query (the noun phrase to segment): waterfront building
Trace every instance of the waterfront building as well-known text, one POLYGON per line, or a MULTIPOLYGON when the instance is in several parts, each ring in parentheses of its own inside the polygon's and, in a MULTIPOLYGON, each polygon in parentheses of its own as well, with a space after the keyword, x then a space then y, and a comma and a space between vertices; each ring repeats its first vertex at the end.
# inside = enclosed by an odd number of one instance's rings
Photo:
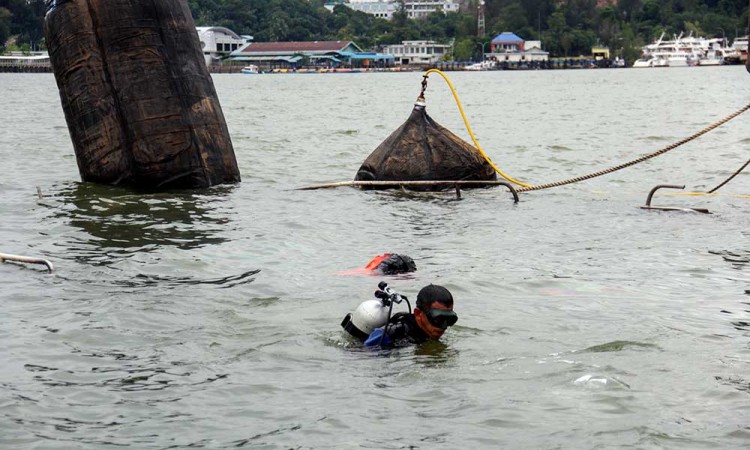
POLYGON ((490 53, 483 55, 489 59, 493 59, 499 62, 510 62, 517 63, 547 61, 549 60, 549 53, 541 49, 541 41, 525 41, 521 38, 513 33, 509 32, 503 32, 495 37, 491 42, 490 53))
POLYGON ((441 61, 450 50, 452 45, 444 44, 439 44, 433 41, 404 41, 400 44, 387 46, 384 51, 394 56, 396 65, 431 65, 441 61))
POLYGON ((523 39, 511 32, 503 32, 495 37, 491 42, 491 52, 518 52, 524 50, 525 42, 523 39))
POLYGON ((595 61, 607 60, 611 59, 610 58, 610 49, 602 46, 594 46, 591 51, 595 61))
POLYGON ((51 70, 49 53, 45 52, 34 52, 27 54, 19 52, 11 52, 4 55, 0 55, 0 72, 46 72, 51 70))
MULTIPOLYGON (((394 0, 350 0, 347 2, 335 1, 326 3, 325 6, 329 11, 333 11, 334 7, 340 3, 354 10, 359 11, 382 18, 390 20, 393 16, 400 6, 398 1, 394 0)), ((406 0, 404 3, 404 8, 409 18, 414 19, 423 18, 433 12, 439 11, 448 13, 459 11, 459 2, 454 0, 406 0)))
POLYGON ((207 65, 211 65, 226 57, 235 51, 244 46, 247 42, 252 40, 252 36, 241 36, 229 29, 224 27, 196 27, 198 34, 205 61, 207 65))
POLYGON ((361 48, 351 41, 300 41, 298 42, 257 42, 249 43, 231 53, 231 60, 251 64, 255 64, 265 69, 282 68, 293 69, 305 66, 320 67, 362 67, 366 68, 389 67, 395 63, 393 55, 378 53, 363 52, 361 48))

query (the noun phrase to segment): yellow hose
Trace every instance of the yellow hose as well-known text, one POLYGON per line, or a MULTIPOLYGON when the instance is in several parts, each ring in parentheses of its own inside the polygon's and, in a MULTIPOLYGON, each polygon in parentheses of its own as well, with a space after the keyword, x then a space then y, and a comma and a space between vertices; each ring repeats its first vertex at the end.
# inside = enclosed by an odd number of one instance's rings
MULTIPOLYGON (((469 124, 456 90, 447 75, 438 69, 430 69, 424 73, 422 97, 426 88, 426 80, 431 73, 435 73, 441 76, 449 87, 453 95, 467 130, 474 144, 480 153, 492 168, 506 180, 522 187, 517 192, 524 192, 538 190, 570 184, 586 180, 623 169, 668 152, 709 132, 750 109, 750 104, 733 113, 721 120, 688 137, 657 151, 620 165, 586 175, 566 180, 538 185, 531 185, 516 180, 502 172, 491 160, 483 150, 475 137, 469 124)), ((742 171, 750 163, 750 159, 737 173, 709 193, 699 193, 693 192, 679 193, 674 195, 687 195, 700 196, 712 193, 742 171)), ((746 198, 750 198, 750 196, 740 196, 746 198)))
POLYGON ((485 153, 475 137, 471 128, 456 90, 447 75, 438 69, 430 69, 424 73, 424 78, 428 77, 431 73, 435 73, 441 76, 445 81, 449 87, 453 95, 467 130, 474 144, 484 158, 493 169, 506 180, 512 183, 525 187, 533 187, 530 185, 514 179, 503 172, 494 164, 486 153, 485 153))

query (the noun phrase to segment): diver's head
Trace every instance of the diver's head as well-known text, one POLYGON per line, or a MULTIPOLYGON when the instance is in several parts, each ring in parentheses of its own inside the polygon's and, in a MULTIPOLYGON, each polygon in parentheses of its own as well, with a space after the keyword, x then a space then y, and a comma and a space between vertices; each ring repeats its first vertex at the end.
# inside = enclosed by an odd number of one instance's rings
POLYGON ((396 254, 386 254, 387 256, 378 264, 377 269, 380 272, 385 275, 391 275, 416 271, 416 265, 412 258, 406 255, 396 254))
POLYGON ((365 270, 376 274, 389 275, 412 272, 416 271, 416 265, 413 259, 406 255, 391 253, 385 253, 375 257, 366 265, 365 270))
POLYGON ((453 326, 457 320, 457 316, 453 309, 453 298, 451 293, 444 287, 437 285, 430 284, 419 291, 417 298, 416 307, 414 311, 414 315, 418 325, 428 335, 430 339, 437 340, 441 337, 448 327, 453 326))

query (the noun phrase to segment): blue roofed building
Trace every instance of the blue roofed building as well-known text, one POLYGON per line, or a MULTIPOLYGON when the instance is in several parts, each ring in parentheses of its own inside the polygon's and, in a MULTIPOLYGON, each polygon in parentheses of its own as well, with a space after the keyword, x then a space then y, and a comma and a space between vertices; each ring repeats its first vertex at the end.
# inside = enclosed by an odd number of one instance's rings
POLYGON ((523 39, 511 32, 503 32, 495 37, 491 42, 491 52, 514 52, 523 51, 525 42, 523 39))
POLYGON ((489 54, 484 54, 485 58, 502 62, 520 63, 545 61, 549 61, 549 53, 541 49, 541 41, 526 41, 512 32, 503 32, 492 39, 489 54))

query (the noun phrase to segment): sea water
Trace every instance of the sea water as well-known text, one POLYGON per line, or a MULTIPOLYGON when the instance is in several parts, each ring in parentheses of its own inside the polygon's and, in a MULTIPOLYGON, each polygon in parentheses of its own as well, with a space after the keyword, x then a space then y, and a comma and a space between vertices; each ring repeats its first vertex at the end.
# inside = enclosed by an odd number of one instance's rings
MULTIPOLYGON (((750 443, 750 198, 750 174, 741 174, 714 196, 677 196, 659 190, 652 204, 710 209, 711 214, 641 210, 650 189, 657 184, 684 184, 689 191, 709 191, 750 158, 747 115, 665 155, 614 174, 569 186, 524 194, 516 205, 505 188, 431 194, 364 191, 348 188, 313 191, 294 190, 307 185, 350 180, 369 153, 408 117, 422 80, 420 72, 310 75, 213 75, 244 181, 238 185, 145 195, 126 189, 81 183, 52 74, 0 74, 0 219, 0 252, 48 258, 57 269, 0 264, 0 448, 68 449, 133 448, 391 449, 404 448, 746 448, 750 443), (380 280, 414 300, 419 289, 432 282, 452 290, 459 319, 440 342, 385 352, 361 350, 340 329, 341 318, 371 296, 380 280), (415 259, 419 271, 396 278, 341 274, 384 252, 401 252, 415 259)), ((510 176, 535 184, 579 176, 634 159, 697 132, 750 102, 750 77, 742 66, 661 70, 606 70, 451 73, 479 141, 495 163, 510 176)), ((431 76, 427 92, 428 114, 465 140, 469 140, 451 94, 438 76, 431 76)))

